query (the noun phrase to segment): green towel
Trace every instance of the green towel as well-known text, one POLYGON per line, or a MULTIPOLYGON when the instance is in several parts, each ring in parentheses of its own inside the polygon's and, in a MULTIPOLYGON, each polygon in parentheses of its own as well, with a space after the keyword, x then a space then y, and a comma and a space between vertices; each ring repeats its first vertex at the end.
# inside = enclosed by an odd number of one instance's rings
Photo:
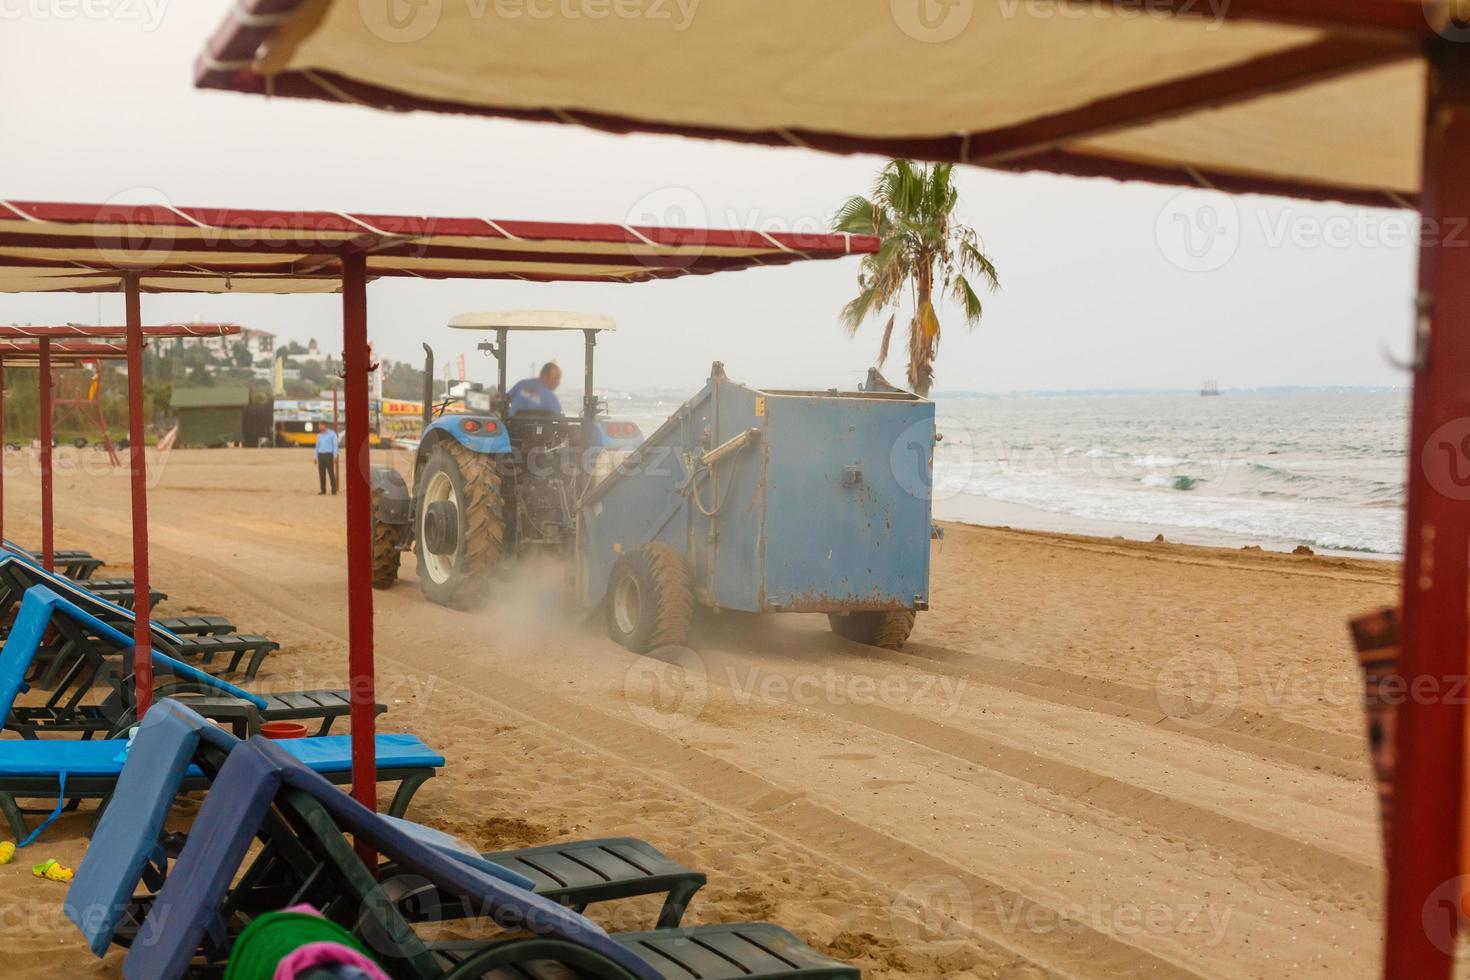
POLYGON ((223 980, 271 980, 279 962, 289 954, 308 944, 322 942, 331 942, 346 946, 368 957, 367 951, 355 937, 341 926, 319 915, 303 912, 277 911, 264 914, 252 920, 235 941, 223 980))

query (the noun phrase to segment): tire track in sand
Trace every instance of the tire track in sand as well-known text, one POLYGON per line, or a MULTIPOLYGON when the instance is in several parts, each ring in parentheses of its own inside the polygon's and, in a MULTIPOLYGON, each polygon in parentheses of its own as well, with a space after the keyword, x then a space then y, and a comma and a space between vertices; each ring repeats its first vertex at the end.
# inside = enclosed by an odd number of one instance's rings
MULTIPOLYGON (((442 651, 433 669, 379 652, 379 662, 430 676, 482 700, 549 735, 641 771, 671 788, 810 853, 896 897, 892 883, 944 878, 960 883, 973 898, 969 920, 955 923, 981 943, 1027 959, 1044 969, 1074 976, 1197 978, 1199 973, 1040 903, 991 879, 789 791, 744 768, 630 721, 575 703, 501 671, 486 676, 482 660, 442 651), (1023 926, 1032 915, 1062 925, 1042 931, 1023 926)), ((231 567, 160 544, 158 548, 250 596, 267 599, 258 580, 231 567)), ((272 590, 269 599, 281 613, 346 642, 345 632, 313 615, 312 599, 272 590)))

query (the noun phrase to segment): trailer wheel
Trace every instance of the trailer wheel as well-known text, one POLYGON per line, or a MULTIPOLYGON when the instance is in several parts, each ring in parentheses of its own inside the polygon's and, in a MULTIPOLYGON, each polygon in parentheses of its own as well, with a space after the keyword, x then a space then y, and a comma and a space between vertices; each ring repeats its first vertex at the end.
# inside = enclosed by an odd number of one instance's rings
POLYGON ((387 589, 392 587, 398 579, 401 558, 398 544, 400 533, 397 526, 383 522, 378 516, 380 509, 381 490, 375 488, 372 501, 374 517, 372 563, 372 584, 375 589, 387 589))
POLYGON ((666 646, 687 646, 694 605, 690 573, 682 555, 667 545, 652 542, 643 544, 617 562, 610 577, 606 601, 608 632, 613 639, 633 652, 640 653, 666 646))
POLYGON ((850 613, 829 613, 828 618, 832 630, 843 638, 856 642, 896 650, 901 649, 908 638, 915 623, 916 613, 912 610, 862 611, 850 613))
POLYGON ((499 559, 504 531, 504 520, 500 477, 493 457, 473 452, 450 438, 435 445, 419 475, 415 519, 415 548, 421 592, 432 602, 460 609, 475 608, 484 602, 490 585, 490 576, 499 559))

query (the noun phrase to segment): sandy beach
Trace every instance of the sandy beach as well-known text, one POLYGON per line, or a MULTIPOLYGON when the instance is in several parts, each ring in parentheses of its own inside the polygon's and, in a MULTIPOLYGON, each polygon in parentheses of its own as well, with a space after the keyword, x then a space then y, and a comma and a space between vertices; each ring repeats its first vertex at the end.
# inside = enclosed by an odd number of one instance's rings
MULTIPOLYGON (((560 613, 558 568, 533 568, 480 613, 452 613, 421 598, 407 556, 399 585, 375 596, 381 729, 414 732, 448 757, 446 769, 422 789, 409 815, 488 849, 591 836, 640 835, 711 878, 690 908, 689 921, 772 920, 879 980, 926 977, 1369 977, 1379 969, 1382 860, 1346 618, 1396 599, 1397 563, 947 525, 934 550, 932 604, 901 654, 839 641, 816 616, 708 622, 693 652, 668 661, 632 655, 607 639, 600 622, 578 627, 560 613)), ((344 497, 319 496, 309 455, 291 450, 177 451, 155 460, 150 500, 153 582, 170 595, 159 614, 217 612, 283 643, 259 678, 262 690, 346 682, 344 497)), ((121 952, 95 961, 60 911, 64 886, 32 878, 28 866, 48 857, 79 863, 89 812, 68 815, 0 872, 0 973, 23 978, 120 975, 121 952)), ((104 574, 130 573, 126 472, 102 470, 90 449, 57 474, 57 547, 86 547, 109 561, 104 574)), ((38 545, 37 486, 29 456, 6 454, 5 534, 38 545)), ((601 913, 611 928, 642 927, 648 905, 601 913)))

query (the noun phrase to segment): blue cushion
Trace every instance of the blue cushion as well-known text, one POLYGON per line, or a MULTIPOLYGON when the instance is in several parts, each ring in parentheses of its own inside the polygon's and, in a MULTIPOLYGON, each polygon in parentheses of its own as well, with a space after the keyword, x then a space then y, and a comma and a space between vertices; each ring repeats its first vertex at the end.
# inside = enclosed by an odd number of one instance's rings
POLYGON ((123 966, 126 980, 181 976, 206 935, 222 932, 221 905, 266 811, 284 783, 309 795, 326 809, 342 830, 367 843, 408 870, 449 891, 481 902, 497 922, 516 921, 538 933, 563 938, 601 954, 642 980, 662 980, 661 974, 645 961, 610 938, 598 925, 561 905, 489 875, 401 831, 307 769, 284 750, 290 742, 271 742, 257 737, 232 752, 200 810, 187 843, 150 912, 169 916, 167 927, 156 923, 148 942, 133 945, 123 966))
POLYGON ((24 689, 24 678, 31 666, 49 625, 52 611, 51 606, 42 599, 35 602, 23 600, 15 621, 0 650, 0 715, 8 715, 18 694, 24 689))
MULTIPOLYGON (((104 956, 131 897, 139 884, 185 777, 204 775, 191 761, 201 740, 229 752, 241 742, 177 701, 166 699, 151 707, 130 747, 124 740, 94 741, 0 742, 0 789, 9 755, 51 756, 54 761, 88 762, 96 771, 85 773, 67 766, 68 773, 106 775, 120 765, 121 771, 113 799, 105 809, 67 895, 64 911, 83 933, 95 955, 104 956), (45 750, 39 753, 23 753, 27 747, 45 750), (116 761, 126 752, 126 765, 116 761), (84 751, 64 751, 73 746, 84 751)), ((293 739, 281 742, 291 756, 328 772, 350 772, 350 741, 342 737, 293 739)), ((443 759, 412 736, 380 735, 377 740, 379 766, 442 765, 443 759)), ((418 828, 429 835, 439 832, 418 828)))
POLYGON ((147 714, 132 744, 111 804, 105 809, 67 894, 64 911, 83 933, 95 955, 104 956, 149 860, 154 856, 167 817, 199 743, 200 729, 214 727, 192 711, 174 710, 176 703, 166 700, 147 714))

